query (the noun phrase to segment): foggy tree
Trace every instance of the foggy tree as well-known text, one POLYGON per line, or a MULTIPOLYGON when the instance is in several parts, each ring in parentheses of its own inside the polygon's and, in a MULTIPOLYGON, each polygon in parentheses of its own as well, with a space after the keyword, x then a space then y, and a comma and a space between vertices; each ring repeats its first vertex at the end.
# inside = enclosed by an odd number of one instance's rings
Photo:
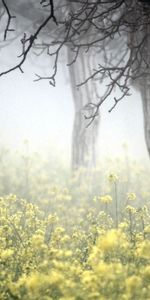
MULTIPOLYGON (((81 165, 94 164, 95 158, 95 152, 96 138, 98 130, 99 117, 99 113, 102 103, 111 97, 114 97, 114 105, 110 107, 110 111, 126 96, 130 96, 130 86, 133 85, 140 90, 143 104, 146 144, 150 155, 150 109, 149 98, 150 90, 149 69, 150 61, 149 57, 150 29, 150 2, 145 0, 90 0, 70 0, 66 1, 42 0, 41 1, 29 0, 25 1, 21 0, 1 0, 1 23, 5 25, 3 30, 4 44, 14 39, 21 34, 14 17, 21 16, 30 24, 24 33, 25 26, 21 26, 23 34, 21 38, 22 51, 18 63, 7 70, 1 72, 0 77, 18 69, 23 73, 23 66, 31 49, 38 55, 47 54, 53 62, 53 67, 50 73, 45 76, 41 74, 36 75, 36 81, 43 80, 48 80, 51 85, 55 86, 55 81, 57 72, 59 56, 66 45, 68 52, 68 65, 70 72, 71 82, 75 106, 75 116, 73 136, 73 167, 75 168, 81 165), (105 83, 105 91, 101 90, 102 83, 105 83), (117 97, 112 96, 115 93, 117 97), (13 28, 16 30, 12 33, 13 28), (87 129, 84 121, 86 121, 87 129)), ((27 24, 25 20, 23 24, 27 24)))
MULTIPOLYGON (((79 89, 75 86, 90 75, 91 66, 93 65, 93 50, 89 51, 87 55, 85 55, 84 51, 78 51, 76 59, 76 54, 74 50, 70 48, 67 29, 67 16, 71 13, 73 8, 74 12, 80 8, 69 1, 62 1, 60 6, 59 1, 39 1, 38 3, 35 1, 20 1, 14 0, 9 3, 8 1, 2 1, 2 9, 4 9, 5 15, 4 40, 9 40, 8 36, 12 38, 12 42, 16 37, 18 28, 14 23, 15 31, 14 37, 9 31, 12 31, 12 19, 16 16, 22 16, 25 20, 20 20, 23 33, 24 28, 31 26, 30 31, 34 32, 28 38, 26 33, 21 37, 22 51, 20 63, 14 67, 10 68, 8 72, 18 69, 23 72, 22 66, 26 59, 28 54, 31 49, 38 52, 46 52, 52 60, 54 56, 54 73, 48 78, 51 85, 55 86, 55 78, 57 71, 58 58, 62 46, 66 46, 68 54, 67 55, 68 60, 71 85, 74 102, 75 112, 72 141, 72 167, 75 169, 81 166, 94 166, 96 159, 96 143, 98 131, 99 117, 97 115, 97 120, 91 124, 88 129, 86 126, 89 122, 85 122, 84 110, 83 109, 88 103, 96 101, 96 83, 94 84, 90 82, 85 86, 79 89), (62 44, 58 42, 59 36, 62 40, 62 44), (36 42, 37 35, 39 37, 37 45, 36 42), (50 51, 50 47, 54 48, 55 50, 50 51), (10 16, 12 12, 15 16, 10 16), (45 20, 41 23, 44 16, 45 20), (54 11, 54 3, 55 5, 55 14, 54 11), (50 10, 50 15, 48 14, 50 10), (57 50, 57 45, 59 45, 57 50)), ((37 80, 41 80, 45 78, 38 76, 37 80)), ((19 31, 18 36, 20 36, 21 32, 19 31)), ((2 18, 4 13, 2 11, 2 18)))
MULTIPOLYGON (((90 76, 89 72, 90 68, 90 61, 93 57, 93 55, 86 55, 82 50, 78 56, 78 61, 75 65, 71 65, 69 68, 70 78, 74 102, 75 112, 73 128, 72 145, 72 165, 73 169, 77 169, 77 168, 82 166, 90 168, 96 165, 96 145, 98 132, 99 122, 99 116, 87 127, 88 123, 85 119, 85 116, 83 111, 84 107, 85 107, 93 101, 95 104, 96 98, 96 84, 89 82, 80 89, 75 86, 82 81, 85 76, 90 76), (89 63, 89 65, 86 64, 89 63)), ((71 52, 68 48, 68 61, 71 61, 71 52)), ((87 111, 86 114, 87 117, 87 111)))

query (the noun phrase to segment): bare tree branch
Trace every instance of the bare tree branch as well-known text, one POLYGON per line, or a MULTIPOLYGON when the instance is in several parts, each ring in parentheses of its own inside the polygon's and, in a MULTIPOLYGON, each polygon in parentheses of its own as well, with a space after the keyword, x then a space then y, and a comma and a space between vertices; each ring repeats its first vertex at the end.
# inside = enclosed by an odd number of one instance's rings
POLYGON ((12 16, 6 3, 4 0, 2 0, 2 3, 6 11, 8 18, 6 26, 4 33, 4 40, 6 40, 8 32, 11 32, 15 30, 13 29, 11 29, 10 26, 11 21, 13 18, 17 18, 14 16, 12 16))
MULTIPOLYGON (((24 63, 26 59, 28 54, 32 48, 33 45, 35 40, 36 40, 39 34, 42 30, 48 23, 51 19, 56 23, 57 26, 57 21, 54 14, 54 9, 53 0, 49 0, 50 9, 50 13, 49 15, 38 28, 32 36, 31 34, 29 38, 27 38, 25 32, 23 38, 21 41, 23 46, 22 49, 22 54, 18 57, 22 57, 21 61, 15 66, 9 69, 8 70, 1 73, 0 72, 0 77, 9 73, 17 69, 19 69, 23 74, 22 66, 24 63), (25 45, 28 44, 27 46, 25 45)), ((9 18, 9 20, 5 30, 5 31, 7 35, 9 25, 11 17, 8 9, 7 11, 9 18)), ((4 0, 2 0, 4 2, 5 4, 4 0)), ((7 9, 7 6, 6 7, 7 9)))
MULTIPOLYGON (((38 55, 46 52, 48 56, 54 59, 53 69, 52 73, 45 76, 36 74, 35 81, 44 80, 48 80, 51 85, 55 86, 55 79, 58 67, 58 62, 61 51, 65 46, 69 47, 73 54, 72 61, 68 62, 68 68, 77 62, 80 51, 93 55, 93 64, 90 75, 78 83, 77 87, 80 88, 90 82, 104 82, 106 85, 106 90, 104 94, 97 93, 97 102, 92 106, 85 107, 85 109, 91 110, 91 114, 88 113, 87 119, 94 120, 98 113, 100 107, 104 101, 109 98, 113 92, 118 91, 120 96, 114 98, 114 103, 109 111, 113 110, 119 101, 130 94, 130 86, 132 82, 139 82, 143 76, 149 76, 150 59, 145 56, 149 36, 146 29, 150 27, 150 8, 149 1, 137 0, 95 0, 91 1, 85 0, 65 0, 57 5, 54 12, 54 4, 53 0, 40 0, 41 7, 44 8, 43 16, 48 12, 48 16, 39 24, 37 24, 37 28, 34 33, 28 36, 25 32, 21 40, 22 46, 22 52, 19 56, 20 60, 18 64, 7 70, 0 73, 0 77, 17 69, 23 72, 22 67, 31 49, 38 55), (57 26, 55 30, 52 30, 48 23, 51 19, 57 26), (37 38, 43 33, 42 37, 43 41, 37 43, 37 38)), ((3 5, 7 13, 8 19, 4 34, 5 40, 8 32, 11 31, 10 24, 12 17, 8 5, 2 0, 3 5)))

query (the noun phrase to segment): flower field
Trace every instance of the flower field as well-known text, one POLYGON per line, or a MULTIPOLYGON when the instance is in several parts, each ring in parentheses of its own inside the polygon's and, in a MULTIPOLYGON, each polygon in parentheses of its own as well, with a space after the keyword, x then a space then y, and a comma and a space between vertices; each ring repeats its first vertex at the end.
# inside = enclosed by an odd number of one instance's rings
MULTIPOLYGON (((111 169, 117 169, 117 173, 108 172, 106 163, 101 170, 93 170, 91 175, 87 175, 85 170, 80 170, 71 177, 61 168, 58 178, 41 170, 40 174, 33 169, 25 170, 18 179, 19 183, 14 180, 13 188, 16 194, 4 195, 1 189, 0 208, 0 299, 5 300, 53 300, 57 299, 64 300, 125 300, 129 299, 136 300, 150 300, 150 194, 148 179, 148 171, 144 171, 134 163, 130 165, 130 170, 125 170, 122 166, 122 162, 117 160, 111 169), (24 193, 23 183, 28 174, 28 187, 26 197, 22 197, 21 193, 24 193), (127 171, 130 171, 130 180, 126 177, 127 171)), ((13 178, 17 177, 15 168, 13 178)), ((111 163, 109 160, 109 168, 111 163)))

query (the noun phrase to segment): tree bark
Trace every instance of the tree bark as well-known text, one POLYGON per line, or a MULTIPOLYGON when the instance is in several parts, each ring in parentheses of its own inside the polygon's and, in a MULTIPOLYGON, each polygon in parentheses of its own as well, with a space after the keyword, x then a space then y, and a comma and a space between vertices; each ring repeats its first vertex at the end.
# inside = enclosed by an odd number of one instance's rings
POLYGON ((147 81, 145 79, 145 85, 143 82, 143 86, 140 89, 142 101, 143 107, 144 124, 145 141, 146 143, 147 149, 150 157, 150 85, 147 85, 147 81))
MULTIPOLYGON (((143 70, 143 76, 140 77, 135 80, 135 88, 137 88, 140 92, 142 100, 143 111, 144 127, 145 140, 147 148, 150 157, 150 52, 149 54, 150 48, 150 26, 146 15, 145 23, 142 28, 140 32, 140 29, 134 36, 134 31, 133 34, 132 40, 133 44, 131 43, 134 47, 138 47, 136 46, 141 43, 144 38, 144 42, 142 48, 142 52, 139 51, 139 56, 137 60, 136 59, 137 67, 140 62, 140 69, 143 70)), ((136 67, 136 65, 132 67, 136 67)))
MULTIPOLYGON (((79 168, 83 166, 88 168, 95 167, 96 161, 97 151, 96 151, 99 122, 99 116, 97 116, 93 122, 89 126, 90 119, 86 119, 93 111, 84 109, 89 103, 93 103, 96 98, 96 86, 95 82, 91 80, 84 85, 78 88, 77 85, 85 80, 89 76, 90 68, 89 63, 90 65, 90 60, 93 56, 90 57, 90 53, 86 54, 87 53, 83 52, 79 52, 76 62, 72 64, 69 68, 71 84, 72 91, 75 110, 74 123, 73 127, 72 142, 72 169, 74 170, 79 168)), ((68 48, 68 61, 71 62, 72 60, 72 53, 68 48)))

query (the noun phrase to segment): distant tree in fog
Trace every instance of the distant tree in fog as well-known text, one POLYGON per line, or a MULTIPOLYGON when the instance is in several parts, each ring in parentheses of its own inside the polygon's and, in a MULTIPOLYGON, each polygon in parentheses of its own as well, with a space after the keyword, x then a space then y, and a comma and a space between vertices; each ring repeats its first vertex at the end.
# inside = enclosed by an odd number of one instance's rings
POLYGON ((53 63, 53 67, 47 77, 40 74, 36 75, 35 81, 44 80, 48 80, 51 85, 55 85, 59 56, 66 45, 67 53, 67 61, 69 69, 75 107, 75 116, 73 134, 72 160, 73 168, 76 168, 82 165, 94 166, 96 155, 96 143, 99 121, 99 114, 100 106, 114 93, 118 96, 114 98, 114 105, 110 107, 110 111, 126 96, 130 96, 130 85, 133 85, 140 90, 143 104, 146 144, 150 154, 150 82, 149 78, 150 68, 150 2, 142 0, 90 0, 62 0, 64 1, 44 0, 39 1, 31 0, 10 0, 12 1, 1 0, 1 23, 6 25, 3 28, 3 36, 4 40, 3 45, 11 39, 17 38, 18 29, 16 19, 21 15, 23 21, 19 25, 19 39, 20 37, 20 26, 22 29, 22 34, 21 39, 22 51, 19 57, 19 63, 6 70, 1 72, 1 76, 18 69, 23 73, 23 66, 31 50, 37 55, 43 57, 43 53, 49 56, 53 63), (105 91, 101 91, 101 85, 103 81, 105 85, 105 91), (28 30, 24 31, 26 26, 28 30), (12 33, 13 28, 16 30, 12 33))

